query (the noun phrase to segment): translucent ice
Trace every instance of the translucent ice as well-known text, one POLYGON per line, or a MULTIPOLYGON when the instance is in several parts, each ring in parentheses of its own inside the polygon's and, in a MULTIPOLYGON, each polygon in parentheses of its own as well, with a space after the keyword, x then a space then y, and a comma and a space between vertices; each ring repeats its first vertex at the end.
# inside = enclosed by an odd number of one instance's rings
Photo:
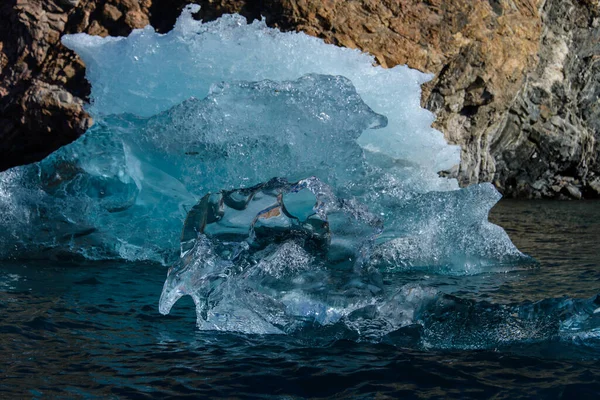
MULTIPOLYGON (((365 327, 358 328, 360 310, 370 306, 368 325, 374 323, 378 327, 369 336, 380 335, 408 324, 404 315, 398 316, 395 291, 383 284, 382 273, 419 266, 439 272, 476 273, 503 262, 517 262, 522 258, 501 229, 485 222, 486 200, 495 190, 490 186, 474 187, 448 196, 444 192, 397 203, 400 211, 389 207, 392 214, 402 218, 384 228, 384 221, 355 199, 344 199, 336 196, 333 189, 313 176, 295 183, 278 178, 251 188, 207 194, 190 211, 185 221, 181 241, 181 258, 169 271, 159 303, 160 313, 167 314, 178 299, 185 295, 191 296, 196 304, 198 326, 202 329, 230 330, 251 333, 284 333, 314 322, 325 325, 340 321, 364 333, 365 327), (378 317, 385 309, 392 313, 390 317, 378 317), (469 212, 462 207, 476 208, 469 212), (427 231, 418 230, 423 225, 427 231)), ((410 307, 421 307, 429 300, 420 298, 410 307)))
POLYGON ((196 304, 198 325, 201 329, 233 330, 249 333, 280 333, 292 329, 301 322, 315 321, 321 324, 335 322, 350 309, 368 300, 371 295, 382 290, 376 271, 367 264, 375 239, 382 231, 382 221, 358 203, 337 198, 329 187, 315 177, 291 183, 279 178, 247 189, 227 191, 206 195, 190 212, 185 222, 182 237, 181 259, 170 269, 159 304, 160 313, 168 313, 175 302, 183 295, 190 295, 196 304))
POLYGON ((408 310, 414 296, 396 297, 383 283, 382 275, 418 268, 446 274, 471 274, 509 265, 524 259, 502 229, 487 222, 487 213, 500 196, 490 184, 459 190, 456 181, 438 177, 437 172, 459 163, 459 148, 445 143, 442 134, 430 127, 433 115, 420 107, 420 86, 429 76, 402 66, 386 69, 376 66, 372 57, 356 50, 339 48, 299 33, 281 33, 258 21, 248 25, 241 16, 226 16, 209 24, 192 20, 193 5, 186 9, 171 32, 161 36, 148 27, 123 38, 100 38, 81 34, 64 36, 63 43, 84 58, 92 88, 90 111, 96 123, 83 137, 36 164, 12 169, 0 175, 0 257, 82 257, 93 259, 149 260, 172 264, 159 307, 165 314, 183 294, 195 300, 200 328, 262 333, 284 333, 309 323, 328 325, 342 322, 360 332, 404 326, 405 317, 369 318, 383 311, 391 298, 403 299, 408 310))
MULTIPOLYGON (((398 341, 386 335, 409 335, 425 348, 486 348, 523 342, 540 342, 552 339, 566 340, 595 338, 600 327, 600 296, 589 299, 549 299, 535 303, 496 304, 457 297, 432 288, 415 284, 396 285, 383 282, 397 272, 388 270, 394 263, 383 266, 371 260, 390 243, 377 244, 383 230, 382 220, 359 203, 336 197, 327 185, 313 177, 293 183, 277 178, 251 188, 208 194, 190 211, 184 225, 180 260, 169 270, 159 303, 160 312, 167 315, 179 298, 188 294, 195 302, 199 329, 220 330, 260 334, 279 334, 298 331, 317 326, 329 326, 340 331, 353 332, 361 339, 398 341)), ((490 253, 476 245, 472 252, 490 253)), ((456 235, 465 234, 459 229, 452 232, 456 235)), ((425 257, 432 251, 424 248, 425 257)))
POLYGON ((361 177, 368 172, 362 149, 355 141, 364 130, 385 127, 387 119, 375 113, 363 102, 348 79, 339 76, 307 75, 295 81, 275 82, 271 81, 222 83, 213 87, 209 95, 202 100, 190 99, 148 119, 127 114, 105 116, 81 139, 34 165, 14 169, 4 174, 0 186, 5 194, 0 209, 11 229, 0 233, 4 256, 12 256, 71 252, 93 259, 120 257, 131 260, 148 259, 164 261, 177 254, 179 232, 187 210, 207 191, 255 185, 280 174, 291 180, 315 174, 337 186, 340 191, 350 191, 361 185, 361 177))
POLYGON ((403 66, 387 69, 374 65, 373 57, 359 51, 326 44, 320 40, 301 33, 282 33, 275 29, 268 29, 264 22, 258 21, 248 25, 243 17, 236 15, 226 15, 214 22, 204 23, 192 19, 191 14, 198 6, 188 6, 172 31, 164 35, 157 34, 151 27, 135 31, 127 38, 103 38, 81 34, 65 36, 62 41, 68 47, 76 51, 86 63, 86 76, 92 83, 93 104, 90 110, 95 117, 111 114, 130 113, 141 116, 155 115, 191 97, 204 98, 215 83, 238 81, 256 82, 264 80, 283 81, 295 80, 306 74, 340 75, 350 79, 362 99, 376 112, 386 116, 390 122, 386 128, 365 133, 359 141, 363 146, 418 165, 425 170, 422 179, 458 163, 461 150, 456 146, 448 146, 441 133, 431 128, 433 115, 420 107, 420 85, 429 79, 427 75, 403 66))

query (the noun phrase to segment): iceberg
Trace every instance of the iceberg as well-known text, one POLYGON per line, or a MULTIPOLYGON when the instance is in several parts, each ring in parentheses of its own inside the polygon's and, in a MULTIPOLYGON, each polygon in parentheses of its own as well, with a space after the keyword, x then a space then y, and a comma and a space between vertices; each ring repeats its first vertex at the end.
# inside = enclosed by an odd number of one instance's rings
MULTIPOLYGON (((513 245, 503 229, 486 221, 488 212, 501 196, 489 183, 459 189, 456 180, 438 177, 438 173, 459 163, 460 148, 446 144, 442 134, 430 127, 434 116, 420 107, 420 86, 429 76, 401 65, 387 70, 374 64, 374 58, 357 50, 336 47, 300 33, 282 33, 258 21, 248 25, 241 16, 229 15, 207 24, 191 18, 198 6, 187 6, 171 32, 159 35, 149 26, 123 38, 66 35, 61 41, 84 59, 92 89, 89 111, 96 122, 84 136, 38 163, 0 173, 0 215, 4 224, 0 236, 0 258, 78 257, 93 260, 152 261, 171 266, 160 301, 160 311, 166 314, 181 296, 190 295, 195 301, 199 328, 254 333, 286 333, 307 325, 357 324, 374 307, 381 311, 399 289, 385 285, 382 277, 420 268, 440 274, 464 275, 511 267, 528 259, 513 245)), ((374 325, 391 321, 387 316, 374 325)))

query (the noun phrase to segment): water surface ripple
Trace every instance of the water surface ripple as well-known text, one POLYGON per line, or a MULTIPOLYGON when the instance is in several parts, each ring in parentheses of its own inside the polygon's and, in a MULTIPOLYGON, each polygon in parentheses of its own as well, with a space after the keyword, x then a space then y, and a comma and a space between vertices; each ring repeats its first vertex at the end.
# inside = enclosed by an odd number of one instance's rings
MULTIPOLYGON (((347 332, 336 330, 313 332, 306 330, 294 336, 255 336, 196 331, 194 306, 189 298, 181 300, 169 316, 160 316, 157 303, 166 271, 160 266, 144 264, 113 264, 71 265, 54 261, 39 263, 3 263, 0 267, 0 398, 213 398, 217 397, 238 398, 372 398, 378 395, 382 398, 597 398, 600 391, 600 350, 594 343, 524 342, 486 350, 425 349, 419 344, 417 331, 388 336, 380 343, 358 342, 347 332)), ((491 219, 505 228, 519 248, 539 260, 539 266, 510 272, 460 277, 436 276, 422 272, 408 273, 401 277, 404 282, 425 284, 459 297, 499 304, 534 301, 551 298, 589 298, 600 293, 600 255, 596 247, 600 232, 600 202, 567 203, 503 201, 492 212, 491 219)))

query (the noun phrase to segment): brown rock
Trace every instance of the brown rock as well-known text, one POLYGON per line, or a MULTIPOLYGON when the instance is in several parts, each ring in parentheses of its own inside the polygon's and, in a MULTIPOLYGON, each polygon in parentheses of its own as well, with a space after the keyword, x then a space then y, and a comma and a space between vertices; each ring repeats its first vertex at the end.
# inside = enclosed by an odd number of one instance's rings
POLYGON ((131 11, 126 14, 125 19, 125 23, 129 26, 136 29, 142 28, 149 25, 149 21, 148 16, 144 14, 140 11, 131 11))
POLYGON ((104 7, 103 12, 103 16, 110 21, 115 22, 119 20, 123 15, 123 14, 118 8, 111 4, 107 3, 104 7))
POLYGON ((84 32, 106 36, 111 35, 127 34, 133 29, 147 25, 151 1, 130 0, 125 2, 100 0, 84 2, 76 0, 11 0, 0 2, 0 171, 20 164, 37 161, 63 145, 75 140, 91 125, 91 119, 82 107, 89 93, 89 85, 84 78, 84 65, 75 54, 61 45, 60 38, 65 33, 84 32))

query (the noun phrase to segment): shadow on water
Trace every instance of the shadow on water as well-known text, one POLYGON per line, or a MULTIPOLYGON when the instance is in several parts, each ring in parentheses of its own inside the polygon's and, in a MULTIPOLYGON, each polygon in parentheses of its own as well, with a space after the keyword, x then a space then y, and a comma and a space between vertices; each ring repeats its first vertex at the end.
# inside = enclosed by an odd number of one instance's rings
MULTIPOLYGON (((600 390, 600 361, 598 350, 574 343, 568 346, 552 341, 519 344, 484 350, 425 350, 414 341, 418 334, 409 329, 387 337, 380 343, 357 342, 346 332, 333 328, 316 340, 310 328, 294 336, 251 336, 214 332, 198 332, 195 328, 195 309, 190 297, 182 299, 168 316, 161 316, 156 307, 167 269, 157 265, 104 263, 81 266, 56 263, 20 263, 0 265, 0 397, 125 398, 206 397, 250 398, 310 397, 393 398, 401 397, 486 398, 495 396, 505 398, 596 398, 600 390)), ((484 274, 468 277, 433 277, 417 273, 403 277, 406 282, 428 280, 428 284, 455 295, 496 303, 531 301, 561 297, 586 298, 598 294, 600 286, 600 256, 596 248, 600 232, 600 202, 548 203, 504 201, 492 210, 491 220, 505 228, 519 248, 539 260, 539 267, 498 274, 484 274)))

